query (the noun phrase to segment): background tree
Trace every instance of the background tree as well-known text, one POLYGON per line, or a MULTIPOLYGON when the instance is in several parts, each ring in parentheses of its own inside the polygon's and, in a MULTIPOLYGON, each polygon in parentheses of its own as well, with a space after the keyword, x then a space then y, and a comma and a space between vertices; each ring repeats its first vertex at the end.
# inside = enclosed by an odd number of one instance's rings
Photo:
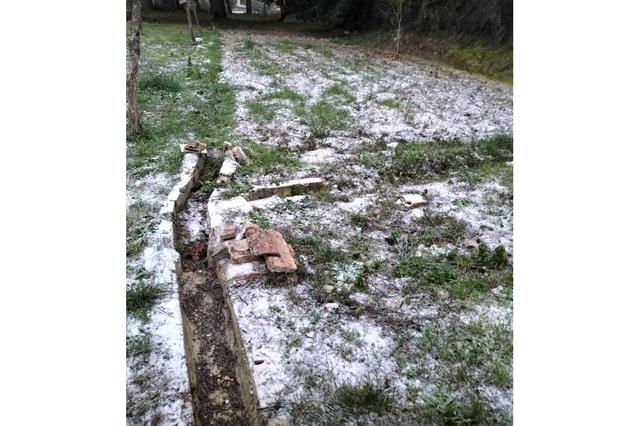
POLYGON ((396 54, 399 54, 399 50, 401 39, 402 24, 403 18, 407 10, 410 6, 411 0, 385 0, 385 3, 391 12, 390 17, 391 21, 394 23, 396 30, 396 54))
POLYGON ((140 134, 141 128, 140 116, 137 105, 136 94, 137 77, 139 69, 140 47, 140 38, 142 22, 141 20, 142 0, 133 0, 132 6, 131 25, 131 38, 129 42, 129 56, 130 60, 129 71, 127 81, 127 99, 130 130, 132 136, 136 136, 140 134))
POLYGON ((197 6, 194 0, 186 0, 191 4, 190 8, 191 12, 193 15, 194 20, 196 24, 197 32, 200 37, 202 36, 197 10, 197 6))
POLYGON ((197 44, 196 41, 193 28, 192 18, 191 11, 192 5, 191 0, 187 0, 185 4, 185 9, 187 16, 187 20, 189 32, 192 44, 195 45, 197 44))

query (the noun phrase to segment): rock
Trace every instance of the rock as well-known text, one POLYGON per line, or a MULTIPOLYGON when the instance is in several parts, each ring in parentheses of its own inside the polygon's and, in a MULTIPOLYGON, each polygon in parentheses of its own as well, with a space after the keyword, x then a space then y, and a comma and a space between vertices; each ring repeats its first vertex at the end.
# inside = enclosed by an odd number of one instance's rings
POLYGON ((227 151, 233 149, 234 145, 229 142, 224 142, 223 145, 223 151, 227 151))
POLYGON ((323 291, 328 294, 332 293, 334 291, 335 287, 330 285, 324 285, 323 287, 323 291))
POLYGON ((305 333, 305 336, 309 338, 313 338, 315 334, 313 331, 308 331, 310 332, 305 333))
POLYGON ((259 365, 264 363, 264 359, 262 358, 255 358, 253 361, 255 365, 259 365))
POLYGON ((245 165, 249 163, 249 158, 241 147, 235 147, 230 151, 234 154, 233 155, 238 162, 243 165, 245 165))
POLYGON ((338 308, 339 306, 339 304, 334 302, 330 303, 323 304, 326 309, 333 310, 338 308))
POLYGON ((427 201, 422 195, 418 194, 403 194, 402 197, 405 206, 410 208, 414 208, 426 205, 427 201))
POLYGON ((223 227, 220 231, 219 235, 221 240, 228 240, 233 239, 236 237, 237 233, 237 226, 234 224, 230 225, 228 225, 223 227))
POLYGON ((231 179, 227 176, 221 176, 216 180, 216 184, 219 186, 225 186, 230 180, 231 179))
POLYGON ((195 153, 199 154, 202 153, 206 153, 206 145, 196 140, 192 140, 185 144, 180 144, 180 148, 182 153, 195 153))
POLYGON ((229 286, 240 284, 247 279, 266 275, 268 272, 263 261, 256 261, 237 264, 232 262, 228 259, 222 258, 215 263, 215 267, 218 279, 221 284, 229 286))
POLYGON ((286 273, 295 272, 297 269, 294 258, 291 255, 288 248, 285 253, 280 252, 280 256, 268 256, 265 258, 265 262, 268 269, 272 272, 282 273, 286 273))
POLYGON ((466 248, 475 248, 479 247, 477 240, 471 239, 465 239, 463 242, 463 246, 466 248))
POLYGON ((254 255, 250 252, 248 243, 246 239, 232 241, 232 242, 228 247, 228 251, 230 256, 230 260, 234 263, 244 263, 253 261, 258 260, 258 257, 254 255))
POLYGON ((282 243, 286 244, 280 233, 273 231, 257 229, 252 228, 249 235, 247 235, 247 239, 251 253, 257 256, 281 256, 280 252, 284 249, 288 250, 288 246, 282 247, 282 243))
POLYGON ((321 178, 305 178, 286 182, 278 185, 264 186, 257 186, 252 189, 247 198, 250 200, 255 200, 270 197, 276 195, 282 198, 291 196, 300 195, 308 192, 320 190, 327 186, 327 182, 321 178))
POLYGON ((225 158, 219 172, 220 175, 223 176, 231 177, 236 171, 239 166, 239 163, 235 161, 235 159, 229 157, 225 157, 225 158))
POLYGON ((290 424, 288 420, 284 419, 272 418, 267 422, 266 426, 289 426, 290 424))

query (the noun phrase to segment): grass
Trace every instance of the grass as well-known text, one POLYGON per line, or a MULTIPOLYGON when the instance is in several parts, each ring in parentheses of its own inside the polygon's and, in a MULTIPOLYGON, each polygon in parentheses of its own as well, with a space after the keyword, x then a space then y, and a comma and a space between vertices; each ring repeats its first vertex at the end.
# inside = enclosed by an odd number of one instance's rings
POLYGON ((274 91, 270 92, 266 94, 263 98, 265 100, 288 100, 294 103, 304 102, 305 98, 303 95, 293 90, 288 87, 284 87, 274 91))
POLYGON ((163 290, 149 283, 145 280, 141 280, 135 282, 127 287, 126 296, 127 315, 145 322, 149 321, 149 313, 153 306, 165 295, 163 290))
POLYGON ((462 300, 470 298, 481 298, 491 289, 501 285, 510 287, 512 283, 512 273, 504 247, 499 246, 492 250, 482 243, 479 248, 467 256, 454 251, 445 256, 416 256, 411 254, 403 257, 395 267, 395 274, 399 277, 409 277, 413 279, 413 283, 406 286, 403 291, 407 294, 418 292, 435 292, 443 289, 449 297, 458 300, 462 300))
POLYGON ((246 106, 249 113, 257 122, 261 124, 265 124, 270 122, 274 119, 276 112, 276 108, 273 106, 258 99, 256 100, 247 101, 246 106))
POLYGON ((312 135, 317 138, 325 138, 333 131, 345 129, 347 127, 348 111, 336 107, 330 103, 324 100, 320 100, 309 107, 296 110, 306 124, 308 125, 312 135))
POLYGON ((458 141, 437 141, 429 143, 402 143, 396 149, 390 165, 384 165, 383 174, 402 180, 412 180, 430 178, 445 178, 457 175, 469 179, 474 179, 491 174, 491 167, 510 167, 504 163, 513 160, 513 145, 512 136, 502 135, 466 143, 458 141))
POLYGON ((340 99, 346 103, 350 103, 354 102, 356 98, 346 84, 342 82, 338 82, 330 86, 324 93, 328 96, 334 97, 340 99))
POLYGON ((389 108, 395 109, 399 109, 400 107, 400 103, 395 100, 390 98, 386 98, 378 102, 379 105, 385 106, 389 108))
POLYGON ((147 335, 141 335, 137 336, 126 336, 126 351, 127 357, 145 355, 151 352, 151 346, 150 337, 147 335))
POLYGON ((287 39, 281 39, 283 40, 279 40, 275 46, 277 50, 288 53, 291 53, 295 51, 298 47, 298 45, 294 43, 287 39))
POLYGON ((142 133, 136 137, 129 137, 127 143, 127 170, 131 175, 139 177, 149 173, 167 172, 176 173, 182 160, 178 144, 184 142, 191 136, 209 146, 221 146, 223 141, 229 139, 231 131, 235 126, 235 95, 231 86, 220 82, 218 76, 221 69, 220 35, 216 31, 204 34, 213 44, 206 50, 193 52, 186 30, 181 26, 148 23, 144 29, 141 39, 143 54, 142 59, 147 71, 140 76, 137 96, 142 118, 142 133), (194 63, 188 67, 187 57, 191 57, 194 63), (204 59, 210 59, 210 63, 202 66, 204 59), (168 66, 172 72, 164 71, 168 66))
POLYGON ((250 211, 247 215, 250 221, 257 225, 259 228, 264 229, 269 229, 271 226, 269 221, 267 217, 262 213, 258 211, 250 211))
POLYGON ((446 52, 442 57, 443 61, 452 66, 469 72, 482 74, 496 80, 511 83, 513 82, 513 53, 511 48, 502 48, 496 49, 480 42, 476 42, 468 45, 455 45, 448 48, 446 52))
POLYGON ((146 244, 148 234, 155 229, 156 223, 153 219, 154 212, 150 204, 138 201, 128 207, 126 219, 127 228, 126 251, 127 256, 139 254, 146 244))
POLYGON ((260 172, 264 174, 273 173, 280 171, 288 171, 298 169, 300 166, 299 156, 291 151, 283 148, 271 148, 262 144, 247 141, 246 145, 252 153, 250 165, 242 166, 238 173, 242 174, 248 174, 260 172))

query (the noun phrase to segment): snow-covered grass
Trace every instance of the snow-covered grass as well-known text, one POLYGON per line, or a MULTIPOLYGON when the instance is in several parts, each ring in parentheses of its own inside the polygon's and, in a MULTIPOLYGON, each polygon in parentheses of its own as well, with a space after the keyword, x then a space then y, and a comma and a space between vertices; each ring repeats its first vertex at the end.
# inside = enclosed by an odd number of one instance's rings
POLYGON ((475 424, 507 422, 511 415, 512 197, 512 96, 510 87, 431 65, 385 59, 317 40, 278 35, 224 31, 222 79, 237 90, 236 142, 257 152, 254 165, 241 167, 223 198, 247 192, 252 185, 265 185, 308 177, 324 177, 331 185, 325 190, 250 213, 252 218, 281 231, 294 248, 300 266, 298 283, 292 286, 260 281, 230 291, 262 404, 300 424, 372 423, 384 425, 399 419, 408 424, 475 424), (427 204, 413 209, 406 206, 401 195, 420 194, 427 204), (278 165, 260 160, 265 156, 289 159, 278 165))

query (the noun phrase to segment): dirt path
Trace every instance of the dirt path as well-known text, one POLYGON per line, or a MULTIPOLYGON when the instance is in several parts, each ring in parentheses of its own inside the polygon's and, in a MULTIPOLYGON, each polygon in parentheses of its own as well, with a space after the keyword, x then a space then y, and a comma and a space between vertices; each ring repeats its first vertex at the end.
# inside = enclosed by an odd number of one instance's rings
MULTIPOLYGON (((225 304, 221 288, 216 278, 215 271, 208 267, 206 257, 207 234, 206 217, 206 205, 209 194, 200 186, 190 197, 184 211, 179 214, 176 226, 183 271, 180 281, 181 308, 189 330, 186 340, 192 344, 187 352, 193 361, 190 367, 191 382, 197 384, 192 392, 197 423, 203 425, 232 425, 243 426, 248 424, 243 403, 240 396, 239 385, 236 375, 236 357, 232 343, 229 339, 229 326, 228 308, 225 304)), ((215 179, 215 166, 213 161, 208 160, 200 182, 215 179)))

